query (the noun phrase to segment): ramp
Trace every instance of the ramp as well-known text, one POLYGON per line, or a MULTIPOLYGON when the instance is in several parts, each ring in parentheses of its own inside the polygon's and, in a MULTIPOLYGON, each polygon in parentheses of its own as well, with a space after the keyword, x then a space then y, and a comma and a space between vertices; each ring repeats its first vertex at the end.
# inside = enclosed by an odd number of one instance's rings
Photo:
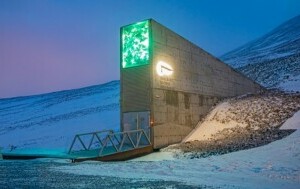
POLYGON ((70 159, 74 162, 80 162, 88 160, 103 161, 120 161, 129 159, 147 154, 153 152, 153 147, 150 140, 150 130, 139 129, 137 130, 133 130, 122 132, 115 132, 112 130, 106 130, 88 133, 76 134, 68 151, 68 152, 44 149, 18 149, 7 152, 0 153, 0 159, 4 159, 9 160, 25 160, 41 158, 53 158, 70 159))
POLYGON ((68 154, 72 162, 79 162, 88 160, 105 161, 116 161, 125 160, 136 157, 144 155, 153 151, 153 148, 150 139, 150 130, 147 131, 143 129, 136 129, 138 130, 133 130, 121 132, 115 132, 111 130, 107 130, 95 132, 81 134, 77 134, 74 138, 70 148, 68 154))

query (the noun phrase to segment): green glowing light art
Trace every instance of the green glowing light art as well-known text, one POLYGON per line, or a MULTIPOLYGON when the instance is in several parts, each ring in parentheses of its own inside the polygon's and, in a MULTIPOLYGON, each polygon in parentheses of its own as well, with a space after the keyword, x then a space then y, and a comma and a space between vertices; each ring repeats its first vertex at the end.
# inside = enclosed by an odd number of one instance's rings
POLYGON ((137 66, 144 65, 149 63, 149 20, 130 25, 122 28, 122 67, 125 68, 137 66))

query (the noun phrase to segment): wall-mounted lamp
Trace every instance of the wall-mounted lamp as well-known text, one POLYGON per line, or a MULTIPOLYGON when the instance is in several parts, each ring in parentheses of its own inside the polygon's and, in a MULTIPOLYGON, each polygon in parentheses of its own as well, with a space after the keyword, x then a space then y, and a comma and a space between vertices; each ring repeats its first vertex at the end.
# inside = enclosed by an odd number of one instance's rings
POLYGON ((168 76, 172 75, 173 71, 173 68, 168 64, 162 61, 159 61, 156 66, 156 70, 158 75, 161 76, 168 76))

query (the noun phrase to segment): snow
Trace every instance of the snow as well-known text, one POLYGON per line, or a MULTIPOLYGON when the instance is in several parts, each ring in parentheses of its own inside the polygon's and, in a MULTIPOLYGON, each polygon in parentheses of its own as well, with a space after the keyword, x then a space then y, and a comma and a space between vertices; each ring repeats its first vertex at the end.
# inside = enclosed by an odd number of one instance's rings
POLYGON ((256 130, 269 128, 270 129, 276 129, 285 121, 300 109, 300 96, 296 94, 272 93, 267 93, 260 95, 255 95, 241 96, 237 98, 229 99, 219 104, 207 115, 203 121, 198 123, 197 127, 183 140, 183 142, 194 141, 203 141, 216 138, 220 132, 226 130, 230 133, 234 133, 236 128, 243 128, 249 130, 256 130))
MULTIPOLYGON (((286 91, 291 91, 298 92, 296 91, 300 92, 300 75, 292 77, 291 76, 288 80, 284 81, 281 82, 278 87, 279 88, 286 91)), ((299 63, 300 65, 300 62, 299 63)))
MULTIPOLYGON (((78 175, 109 176, 120 178, 127 178, 132 180, 151 181, 175 181, 198 187, 206 186, 209 188, 270 188, 277 189, 281 188, 298 189, 300 184, 300 130, 298 130, 284 138, 260 147, 229 153, 222 155, 210 156, 206 158, 187 158, 193 156, 178 156, 178 153, 184 153, 180 149, 168 150, 163 149, 159 152, 157 152, 138 158, 124 162, 86 162, 69 165, 62 165, 58 167, 51 167, 52 171, 78 175)), ((300 119, 299 112, 299 96, 274 93, 270 94, 258 95, 249 95, 227 100, 216 106, 190 137, 199 140, 203 139, 203 135, 195 132, 202 127, 206 127, 201 131, 206 131, 211 134, 221 130, 218 128, 210 129, 208 123, 212 123, 213 119, 223 129, 232 127, 236 125, 226 120, 229 118, 240 124, 247 120, 255 124, 259 127, 266 126, 255 122, 259 120, 268 121, 278 118, 271 127, 279 127, 283 120, 286 121, 283 127, 292 123, 299 123, 300 119), (266 114, 256 120, 253 119, 259 114, 266 114), (247 119, 238 116, 245 115, 248 111, 247 119), (295 114, 291 119, 287 118, 295 114), (203 124, 207 121, 207 125, 203 124)))
POLYGON ((299 111, 295 113, 292 117, 287 120, 286 121, 280 128, 281 129, 300 129, 300 111, 299 111))
POLYGON ((196 127, 183 141, 184 142, 197 140, 201 141, 202 140, 207 140, 211 138, 213 134, 215 134, 225 129, 229 128, 233 128, 237 126, 245 127, 246 125, 233 120, 229 120, 231 121, 224 123, 225 122, 220 122, 217 120, 213 118, 218 115, 222 119, 224 119, 226 115, 224 112, 228 112, 228 109, 231 107, 228 102, 225 102, 220 104, 210 112, 208 116, 206 117, 204 122, 200 122, 196 127))
POLYGON ((171 160, 175 160, 174 154, 171 152, 166 152, 160 151, 162 152, 154 152, 150 154, 143 156, 129 161, 156 161, 171 160))
POLYGON ((183 182, 195 186, 205 185, 213 187, 230 188, 285 188, 294 189, 299 188, 300 182, 300 129, 291 135, 283 139, 262 147, 241 151, 219 156, 212 156, 208 158, 196 159, 175 159, 167 160, 165 153, 161 152, 155 154, 155 156, 148 155, 142 159, 137 159, 133 161, 109 163, 107 162, 88 162, 76 164, 71 166, 67 165, 65 166, 53 167, 52 170, 55 171, 79 175, 113 176, 114 177, 146 180, 158 180, 183 182), (160 161, 152 161, 154 160, 162 160, 160 161), (150 161, 145 161, 147 159, 150 161))
MULTIPOLYGON (((281 53, 268 54, 266 57, 266 59, 275 59, 283 57, 289 56, 294 54, 294 52, 279 52, 281 53)), ((274 44, 275 47, 277 44, 274 44)), ((270 45, 269 48, 271 47, 270 45)))
POLYGON ((268 88, 277 88, 289 91, 299 91, 300 89, 300 50, 300 16, 292 18, 265 35, 238 48, 220 57, 221 60, 232 66, 253 80, 268 88))
POLYGON ((297 16, 287 21, 270 32, 259 38, 233 50, 233 51, 227 53, 220 58, 234 67, 237 68, 245 66, 248 64, 254 64, 263 62, 270 59, 274 59, 291 55, 299 53, 299 45, 298 41, 300 37, 300 33, 299 26, 300 16, 297 16))
POLYGON ((100 85, 77 89, 33 96, 7 99, 0 99, 0 147, 4 148, 3 151, 10 150, 12 145, 18 149, 26 148, 34 150, 40 150, 45 149, 50 152, 58 149, 58 154, 62 151, 67 151, 70 146, 75 134, 90 132, 108 129, 118 130, 120 123, 119 115, 120 115, 119 102, 119 81, 115 81, 100 85))

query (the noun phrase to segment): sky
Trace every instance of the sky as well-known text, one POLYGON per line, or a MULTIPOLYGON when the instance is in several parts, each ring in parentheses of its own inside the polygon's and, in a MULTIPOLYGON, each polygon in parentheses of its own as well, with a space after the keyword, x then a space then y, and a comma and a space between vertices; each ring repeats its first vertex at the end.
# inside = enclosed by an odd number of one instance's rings
POLYGON ((120 45, 120 27, 132 23, 151 18, 164 25, 217 57, 265 34, 284 22, 300 14, 300 0, 228 0, 224 1, 218 0, 86 0, 0 0, 0 98, 5 98, 31 95, 95 85, 119 79, 120 75, 120 59, 119 55, 120 45))

